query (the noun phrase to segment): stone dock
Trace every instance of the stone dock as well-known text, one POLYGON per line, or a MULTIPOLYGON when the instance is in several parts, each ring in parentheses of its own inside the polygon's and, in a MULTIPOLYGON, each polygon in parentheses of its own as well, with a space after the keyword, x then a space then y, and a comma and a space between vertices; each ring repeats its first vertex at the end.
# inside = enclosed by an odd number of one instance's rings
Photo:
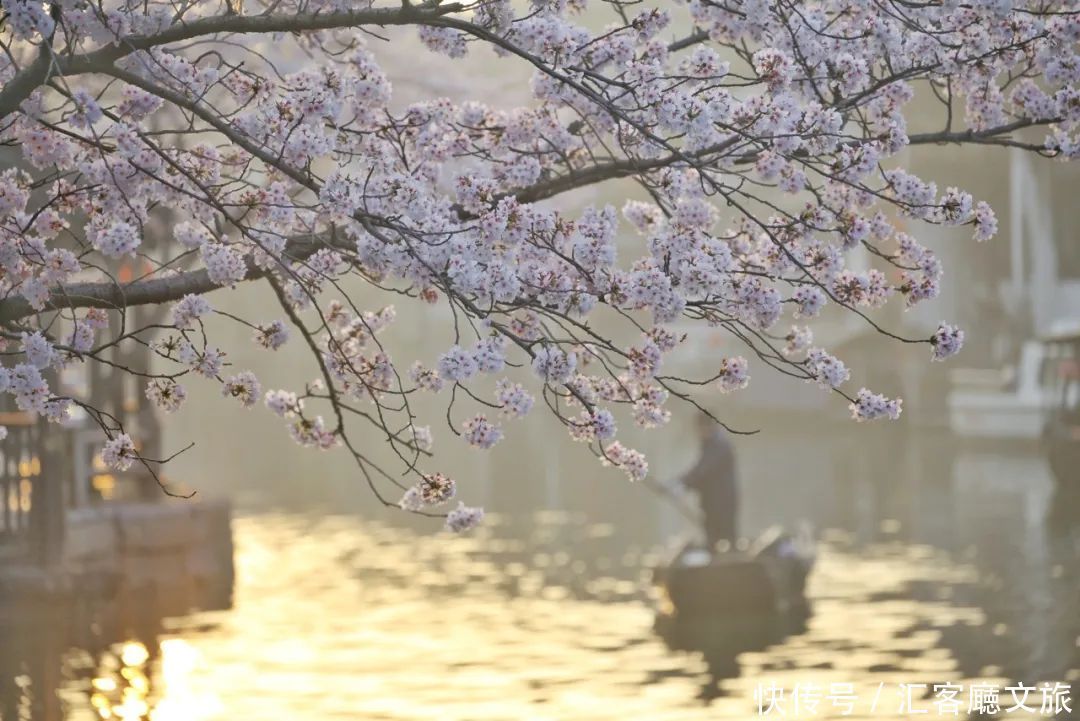
POLYGON ((29 718, 38 721, 54 721, 65 717, 56 691, 69 682, 72 652, 94 659, 122 640, 156 637, 165 618, 231 607, 234 576, 230 504, 223 500, 171 498, 162 492, 153 478, 110 473, 99 460, 100 433, 58 428, 20 414, 0 412, 0 424, 8 428, 8 436, 0 441, 0 721, 29 718))

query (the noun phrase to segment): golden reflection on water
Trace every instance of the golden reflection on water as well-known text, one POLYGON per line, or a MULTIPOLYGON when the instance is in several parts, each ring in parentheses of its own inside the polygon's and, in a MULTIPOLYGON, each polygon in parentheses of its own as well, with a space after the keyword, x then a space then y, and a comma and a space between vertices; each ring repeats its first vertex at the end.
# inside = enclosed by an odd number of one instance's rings
MULTIPOLYGON (((893 694, 898 683, 1005 682, 990 665, 976 678, 963 678, 950 651, 941 644, 943 630, 961 625, 979 628, 988 622, 978 609, 954 605, 946 588, 973 581, 975 570, 945 561, 927 547, 899 547, 855 555, 825 543, 809 585, 815 611, 805 632, 738 658, 741 674, 721 682, 723 695, 705 703, 700 690, 709 683, 706 664, 697 654, 670 651, 654 634, 642 567, 660 556, 635 550, 605 560, 610 576, 597 576, 564 551, 530 551, 519 541, 489 537, 430 537, 346 517, 313 520, 287 516, 259 516, 235 521, 237 548, 236 609, 177 621, 153 654, 140 643, 124 644, 115 662, 94 680, 91 701, 100 718, 200 721, 207 719, 507 719, 646 719, 662 721, 756 717, 755 687, 765 682, 791 689, 798 683, 852 683, 860 702, 853 717, 901 718, 897 703, 881 704, 873 715, 866 705, 882 682, 893 694), (937 600, 916 600, 906 591, 914 583, 943 588, 937 600)), ((824 707, 815 718, 831 717, 824 707)))
POLYGON ((101 719, 137 720, 146 718, 150 710, 150 690, 151 686, 146 667, 150 654, 146 646, 138 642, 128 642, 121 645, 118 655, 109 657, 103 664, 102 673, 91 681, 92 693, 89 701, 101 719))
POLYGON ((90 704, 100 719, 117 719, 123 721, 199 721, 219 717, 224 711, 214 694, 200 695, 192 687, 190 682, 200 663, 200 656, 197 649, 182 638, 168 638, 160 642, 156 668, 149 668, 150 650, 142 642, 130 641, 120 645, 119 652, 103 663, 98 676, 91 680, 90 704))

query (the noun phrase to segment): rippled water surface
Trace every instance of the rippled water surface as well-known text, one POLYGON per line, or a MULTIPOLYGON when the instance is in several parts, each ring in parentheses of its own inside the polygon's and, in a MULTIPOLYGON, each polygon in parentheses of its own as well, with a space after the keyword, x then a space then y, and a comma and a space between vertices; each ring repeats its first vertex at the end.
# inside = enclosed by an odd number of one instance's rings
MULTIPOLYGON (((661 560, 663 551, 626 545, 611 526, 564 514, 539 514, 530 533, 505 533, 497 518, 479 535, 466 538, 420 534, 352 517, 263 514, 236 519, 238 583, 234 609, 172 622, 160 636, 117 646, 100 660, 92 678, 71 681, 63 694, 74 718, 231 719, 703 719, 756 717, 755 688, 765 681, 791 689, 797 682, 852 682, 860 699, 855 716, 868 716, 870 699, 882 683, 886 691, 873 716, 899 718, 895 683, 1007 681, 1019 673, 1027 682, 1078 677, 1075 627, 1067 619, 1044 640, 1030 643, 1030 629, 1010 629, 1008 611, 978 601, 995 595, 993 575, 930 545, 889 541, 856 547, 844 533, 828 533, 809 586, 814 610, 805 630, 761 650, 739 654, 734 678, 716 679, 700 654, 669 650, 654 633, 647 569, 661 560), (1059 660, 1038 664, 1022 654, 1055 654, 1046 644, 1059 646, 1059 660)), ((1053 561, 1048 567, 1052 607, 1074 592, 1067 567, 1053 561)), ((815 719, 842 715, 823 703, 815 719)))
MULTIPOLYGON (((782 443, 745 441, 741 448, 742 528, 751 537, 776 522, 792 527, 804 518, 819 529, 818 560, 808 582, 812 611, 805 623, 734 649, 673 650, 655 633, 651 572, 676 546, 686 524, 640 486, 586 480, 568 470, 546 504, 560 503, 574 512, 533 511, 546 503, 529 484, 506 484, 482 501, 496 511, 478 532, 464 537, 397 525, 400 514, 240 511, 234 521, 237 579, 233 609, 160 621, 153 598, 138 596, 86 625, 89 640, 76 648, 55 629, 69 614, 46 610, 18 647, 0 636, 0 718, 4 721, 123 718, 162 721, 486 720, 749 719, 758 717, 755 692, 766 684, 792 691, 797 684, 852 684, 857 703, 851 714, 824 699, 810 718, 900 718, 898 683, 1070 683, 1076 709, 1080 669, 1080 505, 1056 492, 1039 456, 982 451, 949 455, 932 442, 899 455, 891 442, 864 461, 852 448, 836 450, 796 434, 782 443), (38 709, 53 686, 59 688, 63 708, 44 713, 38 709)), ((932 695, 915 700, 936 719, 932 695)))

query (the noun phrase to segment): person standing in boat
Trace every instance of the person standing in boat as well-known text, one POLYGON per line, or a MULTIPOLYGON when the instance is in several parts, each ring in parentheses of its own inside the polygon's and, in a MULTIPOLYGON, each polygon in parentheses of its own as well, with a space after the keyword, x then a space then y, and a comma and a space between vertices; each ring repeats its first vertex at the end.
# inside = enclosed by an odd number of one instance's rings
POLYGON ((734 546, 737 536, 738 492, 734 449, 726 430, 702 412, 697 418, 696 425, 701 450, 697 461, 682 479, 683 486, 696 492, 703 516, 706 539, 710 552, 715 552, 719 543, 724 540, 728 548, 734 546))

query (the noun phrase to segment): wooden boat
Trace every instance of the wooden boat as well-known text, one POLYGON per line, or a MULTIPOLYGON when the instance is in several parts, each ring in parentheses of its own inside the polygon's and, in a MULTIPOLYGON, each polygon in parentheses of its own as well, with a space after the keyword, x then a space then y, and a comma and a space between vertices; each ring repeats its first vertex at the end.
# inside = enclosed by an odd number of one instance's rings
POLYGON ((682 548, 668 564, 654 570, 654 582, 657 588, 656 629, 672 647, 689 649, 724 648, 734 653, 765 645, 800 628, 809 613, 804 587, 814 559, 813 547, 805 540, 800 541, 777 529, 771 529, 746 552, 735 551, 711 554, 702 547, 690 544, 682 548))

